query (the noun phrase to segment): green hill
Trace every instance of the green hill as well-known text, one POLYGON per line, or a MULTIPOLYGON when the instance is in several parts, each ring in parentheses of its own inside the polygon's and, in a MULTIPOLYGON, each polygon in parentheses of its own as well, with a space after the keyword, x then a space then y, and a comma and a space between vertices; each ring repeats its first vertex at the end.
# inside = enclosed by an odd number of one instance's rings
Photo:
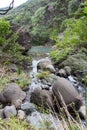
POLYGON ((30 1, 28 0, 27 2, 16 8, 12 10, 7 14, 6 18, 10 20, 13 23, 17 24, 26 28, 32 36, 33 38, 33 42, 36 44, 43 44, 49 42, 50 36, 50 35, 54 29, 58 28, 58 31, 60 31, 60 26, 62 21, 69 17, 74 11, 76 11, 80 3, 80 0, 48 0, 34 0, 30 1))

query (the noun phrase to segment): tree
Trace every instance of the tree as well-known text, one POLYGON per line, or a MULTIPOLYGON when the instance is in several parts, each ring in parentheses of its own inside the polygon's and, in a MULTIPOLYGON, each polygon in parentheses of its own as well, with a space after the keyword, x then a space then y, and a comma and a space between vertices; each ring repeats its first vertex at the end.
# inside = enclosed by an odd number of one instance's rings
POLYGON ((10 3, 8 8, 4 9, 0 9, 0 15, 5 15, 8 11, 12 9, 14 4, 14 0, 11 1, 13 2, 10 3))

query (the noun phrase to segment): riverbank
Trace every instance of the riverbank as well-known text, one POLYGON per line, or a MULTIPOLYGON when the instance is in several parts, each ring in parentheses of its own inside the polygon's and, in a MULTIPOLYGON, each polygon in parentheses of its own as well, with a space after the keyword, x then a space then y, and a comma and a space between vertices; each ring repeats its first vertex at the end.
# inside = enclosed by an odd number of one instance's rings
MULTIPOLYGON (((65 82, 67 82, 67 78, 71 85, 72 84, 71 86, 74 86, 76 92, 78 89, 79 95, 82 95, 83 99, 83 106, 82 106, 85 112, 85 86, 80 83, 75 76, 72 76, 72 73, 71 68, 68 67, 68 71, 67 69, 64 69, 64 67, 59 69, 58 67, 54 68, 53 64, 51 61, 49 56, 50 48, 46 48, 41 46, 40 48, 39 46, 39 51, 43 51, 42 52, 40 56, 40 52, 39 52, 39 56, 38 58, 38 47, 34 47, 37 48, 37 49, 33 49, 36 51, 30 51, 30 53, 32 52, 33 54, 33 58, 32 56, 33 62, 32 60, 32 65, 30 68, 29 72, 26 73, 19 69, 14 66, 12 69, 10 65, 10 70, 2 67, 2 68, 0 72, 2 72, 2 77, 1 81, 3 81, 2 79, 7 77, 11 80, 7 80, 6 84, 3 84, 1 85, 7 87, 6 86, 8 83, 15 83, 18 84, 22 89, 20 90, 26 93, 26 98, 22 100, 21 101, 19 107, 15 106, 15 104, 13 103, 9 104, 9 106, 7 104, 11 102, 13 102, 11 96, 10 102, 9 102, 4 105, 9 107, 9 109, 6 110, 8 114, 7 114, 6 116, 5 110, 6 108, 2 106, 0 110, 2 110, 2 114, 4 111, 5 118, 8 118, 6 117, 7 115, 10 116, 11 117, 15 115, 17 116, 19 120, 23 120, 26 119, 30 126, 36 127, 34 128, 36 129, 47 130, 54 129, 58 130, 60 127, 61 129, 62 130, 64 129, 63 126, 68 130, 69 128, 68 124, 67 126, 67 123, 69 123, 73 124, 70 127, 75 128, 75 127, 79 130, 80 127, 82 127, 82 130, 86 129, 84 125, 85 123, 83 119, 81 125, 74 119, 72 121, 72 116, 68 113, 65 111, 68 109, 60 109, 66 114, 64 115, 70 116, 70 122, 66 122, 67 116, 65 119, 62 115, 62 113, 58 115, 58 112, 56 112, 56 109, 53 108, 53 105, 51 106, 50 106, 52 101, 53 100, 51 96, 52 94, 52 88, 56 79, 62 77, 60 78, 64 78, 66 80, 65 82), (52 112, 50 108, 48 106, 55 110, 52 112), (76 121, 75 126, 74 125, 73 121, 76 121), (10 110, 12 113, 12 115, 10 115, 10 110), (12 104, 14 104, 14 107, 12 107, 12 104), (14 108, 15 110, 12 109, 14 108), (61 70, 62 68, 62 72, 61 70), (38 92, 37 90, 38 88, 38 92)), ((85 117, 83 110, 82 110, 80 115, 82 116, 81 118, 85 117)), ((6 88, 3 91, 3 92, 8 93, 6 89, 6 88)), ((65 83, 64 82, 64 87, 65 85, 65 83)), ((14 88, 15 86, 15 84, 14 84, 14 88)), ((69 96, 68 94, 67 97, 69 96)))

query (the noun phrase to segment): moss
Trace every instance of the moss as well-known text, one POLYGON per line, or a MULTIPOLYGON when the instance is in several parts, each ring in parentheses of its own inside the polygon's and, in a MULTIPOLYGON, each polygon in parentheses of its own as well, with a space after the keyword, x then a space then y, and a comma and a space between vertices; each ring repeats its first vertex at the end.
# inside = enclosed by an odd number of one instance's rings
POLYGON ((18 75, 17 73, 18 80, 15 82, 22 88, 23 88, 29 85, 31 81, 31 80, 28 74, 23 72, 18 75))
POLYGON ((42 72, 37 74, 37 77, 40 79, 45 79, 49 78, 50 74, 50 72, 48 71, 44 71, 42 72))
POLYGON ((58 49, 54 51, 51 52, 50 55, 53 60, 58 63, 60 63, 64 60, 66 59, 69 54, 71 50, 70 48, 66 48, 64 49, 59 49, 61 50, 58 49))

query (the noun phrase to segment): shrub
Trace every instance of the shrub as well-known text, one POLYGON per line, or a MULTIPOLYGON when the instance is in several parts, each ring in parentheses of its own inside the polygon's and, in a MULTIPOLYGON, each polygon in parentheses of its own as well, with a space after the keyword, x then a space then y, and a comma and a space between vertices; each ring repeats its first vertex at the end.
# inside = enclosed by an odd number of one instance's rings
POLYGON ((10 23, 4 19, 1 19, 0 22, 0 46, 4 46, 2 45, 6 43, 6 36, 10 34, 11 32, 10 27, 10 23))
POLYGON ((6 19, 1 19, 0 22, 0 44, 2 51, 4 51, 10 53, 10 52, 15 53, 20 50, 20 46, 19 45, 16 41, 18 37, 17 34, 12 32, 11 27, 9 21, 5 20, 6 19))
POLYGON ((87 45, 87 27, 86 29, 87 18, 85 14, 87 14, 87 5, 83 7, 85 8, 83 9, 81 14, 82 14, 80 18, 76 19, 74 18, 67 19, 63 22, 61 27, 62 29, 66 28, 65 29, 63 33, 63 35, 61 38, 60 35, 56 34, 58 35, 55 34, 55 29, 54 32, 51 37, 53 41, 54 40, 55 41, 58 48, 56 51, 51 52, 51 56, 54 60, 59 61, 60 61, 70 53, 71 50, 72 52, 72 50, 82 46, 84 47, 86 43, 87 45))
POLYGON ((80 4, 80 0, 71 0, 70 2, 69 0, 68 11, 69 15, 73 13, 75 13, 75 10, 76 12, 80 4))
POLYGON ((32 18, 32 22, 34 26, 38 24, 38 22, 39 24, 42 18, 43 18, 45 11, 45 7, 40 7, 35 13, 33 17, 32 18))
POLYGON ((44 71, 42 72, 37 74, 37 77, 40 79, 45 79, 49 78, 50 74, 50 72, 48 71, 44 71))
POLYGON ((23 50, 23 47, 19 45, 17 41, 18 37, 18 34, 13 32, 11 29, 10 22, 8 22, 8 21, 4 19, 0 19, 0 51, 1 55, 0 53, 1 62, 4 63, 5 61, 5 63, 10 61, 11 62, 17 63, 19 64, 20 62, 21 66, 24 62, 24 61, 28 63, 32 62, 31 61, 31 59, 28 55, 27 57, 22 55, 21 50, 23 50))
POLYGON ((25 120, 23 121, 24 120, 20 121, 20 120, 16 118, 11 118, 13 119, 8 119, 7 121, 3 120, 0 119, 0 130, 36 130, 30 126, 29 125, 25 120))

